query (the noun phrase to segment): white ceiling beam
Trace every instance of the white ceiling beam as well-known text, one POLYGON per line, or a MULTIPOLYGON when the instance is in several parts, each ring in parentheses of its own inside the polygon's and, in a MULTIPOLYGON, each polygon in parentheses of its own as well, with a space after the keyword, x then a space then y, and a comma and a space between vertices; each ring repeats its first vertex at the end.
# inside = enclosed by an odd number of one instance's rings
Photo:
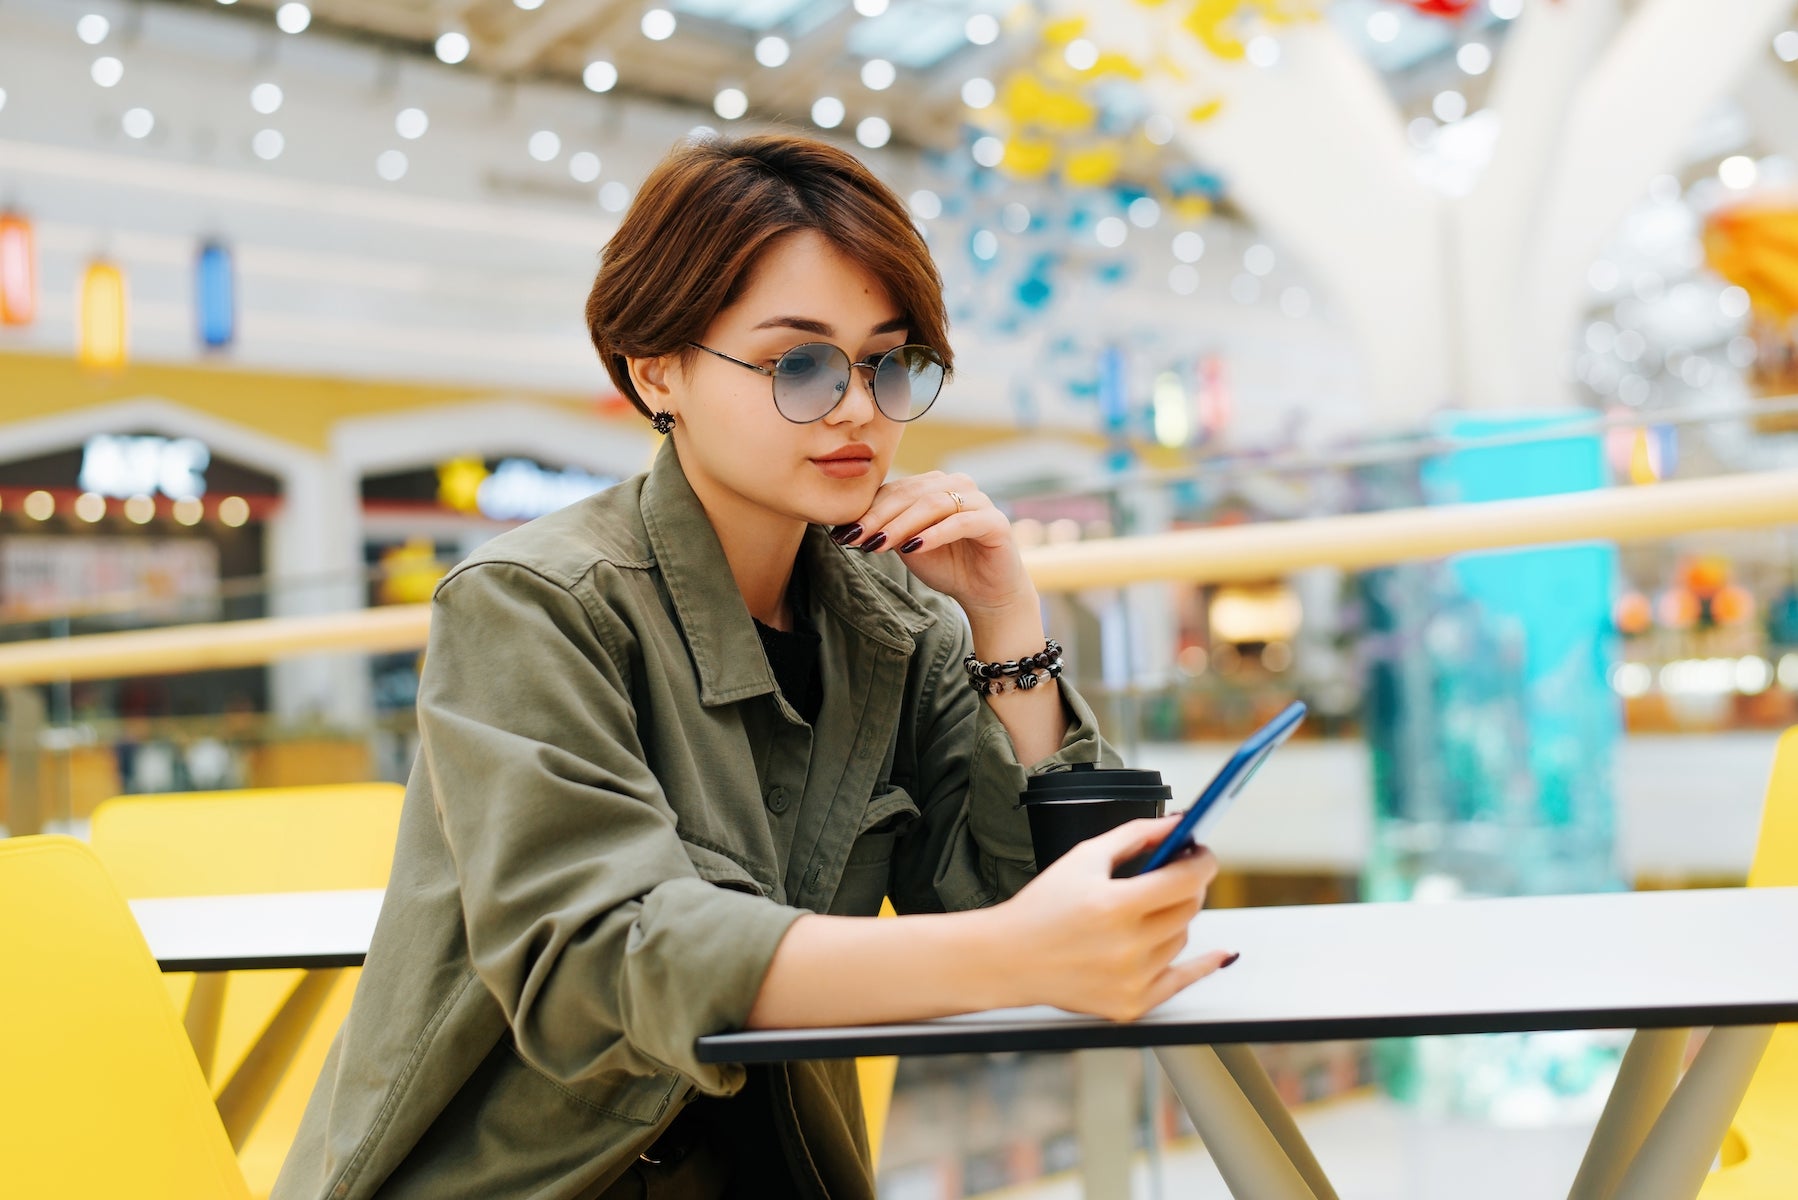
POLYGON ((515 73, 529 68, 547 50, 561 40, 574 34, 606 12, 614 0, 559 0, 529 15, 515 34, 491 48, 482 58, 483 66, 500 73, 515 73))

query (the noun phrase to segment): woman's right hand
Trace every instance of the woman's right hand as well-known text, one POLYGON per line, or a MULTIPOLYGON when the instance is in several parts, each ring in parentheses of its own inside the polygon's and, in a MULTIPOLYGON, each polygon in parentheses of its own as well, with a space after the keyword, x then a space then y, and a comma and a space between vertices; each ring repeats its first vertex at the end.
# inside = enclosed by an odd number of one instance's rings
POLYGON ((1188 925, 1200 910, 1219 865, 1209 850, 1200 850, 1155 871, 1121 880, 1111 877, 1116 866, 1153 848, 1175 828, 1178 816, 1134 821, 1076 845, 1009 900, 989 911, 1002 919, 1004 945, 996 947, 992 965, 1011 976, 1004 990, 1014 994, 1016 1004, 1044 1004, 1118 1021, 1134 1020, 1196 981, 1235 960, 1229 951, 1216 951, 1174 964, 1187 942, 1188 925))

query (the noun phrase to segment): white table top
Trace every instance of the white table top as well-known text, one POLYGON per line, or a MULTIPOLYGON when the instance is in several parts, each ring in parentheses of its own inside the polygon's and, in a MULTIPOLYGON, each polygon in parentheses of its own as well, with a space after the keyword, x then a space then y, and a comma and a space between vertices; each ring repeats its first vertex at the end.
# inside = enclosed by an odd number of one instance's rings
POLYGON ((206 971, 300 967, 319 968, 361 965, 367 953, 385 892, 379 889, 367 890, 141 899, 129 903, 154 956, 164 971, 206 971))
POLYGON ((1798 1020, 1798 955, 1791 951, 1798 928, 1798 888, 1661 892, 1474 900, 1435 904, 1354 904, 1221 910, 1199 914, 1187 953, 1224 949, 1241 951, 1241 961, 1194 986, 1136 1023, 1117 1024, 1042 1007, 1004 1010, 894 1026, 742 1032, 699 1039, 699 1058, 709 1062, 1237 1042, 1270 1042, 1533 1030, 1761 1024, 1798 1020))

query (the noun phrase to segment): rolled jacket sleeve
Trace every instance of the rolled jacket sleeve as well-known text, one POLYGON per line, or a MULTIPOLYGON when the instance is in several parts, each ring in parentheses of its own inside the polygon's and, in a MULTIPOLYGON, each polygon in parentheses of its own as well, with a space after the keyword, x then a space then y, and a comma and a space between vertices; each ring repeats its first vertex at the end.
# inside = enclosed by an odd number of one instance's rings
POLYGON ((643 1074, 673 1068, 711 1094, 729 1093, 742 1085, 741 1066, 700 1064, 693 1054, 696 1037, 743 1026, 781 937, 801 913, 756 893, 752 880, 703 879, 677 836, 674 816, 645 757, 625 668, 629 633, 605 605, 582 601, 579 580, 563 585, 515 563, 485 562, 456 572, 439 588, 418 705, 422 764, 456 869, 472 966, 503 1009, 522 1057, 552 1078, 569 1082, 617 1070, 643 1074))
POLYGON ((1011 736, 991 706, 968 685, 960 664, 972 646, 960 613, 944 602, 943 623, 960 634, 949 639, 928 676, 918 719, 917 752, 920 820, 906 837, 893 878, 893 903, 899 912, 956 911, 986 906, 1010 897, 1034 877, 1035 863, 1027 815, 1019 800, 1029 776, 1079 763, 1120 764, 1117 754, 1101 735, 1090 706, 1064 678, 1058 685, 1067 729, 1057 752, 1028 766, 1019 762, 1011 736))

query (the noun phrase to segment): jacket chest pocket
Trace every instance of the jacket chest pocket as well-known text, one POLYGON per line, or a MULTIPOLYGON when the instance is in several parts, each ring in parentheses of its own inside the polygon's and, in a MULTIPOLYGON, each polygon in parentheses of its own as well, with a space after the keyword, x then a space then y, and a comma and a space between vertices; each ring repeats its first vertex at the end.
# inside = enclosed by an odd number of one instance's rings
POLYGON ((899 837, 919 815, 920 809, 905 788, 888 786, 876 791, 864 813, 856 836, 852 844, 837 888, 828 911, 831 915, 876 916, 887 893, 893 853, 899 837))

